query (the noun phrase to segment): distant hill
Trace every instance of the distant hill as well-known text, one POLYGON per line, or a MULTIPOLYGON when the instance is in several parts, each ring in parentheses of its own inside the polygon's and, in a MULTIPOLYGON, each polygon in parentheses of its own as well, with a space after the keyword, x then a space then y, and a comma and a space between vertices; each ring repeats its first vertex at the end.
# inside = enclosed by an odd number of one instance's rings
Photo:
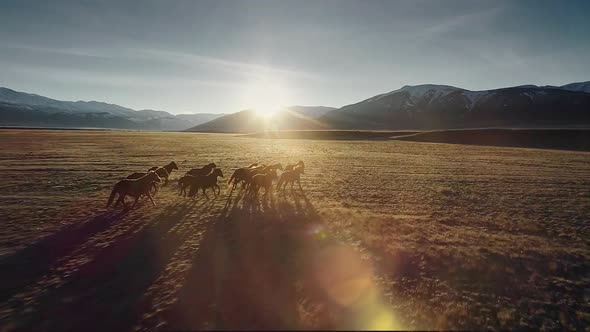
POLYGON ((445 85, 428 85, 406 86, 392 92, 381 94, 327 113, 318 119, 322 124, 333 129, 439 129, 508 126, 532 127, 555 126, 590 126, 590 93, 584 91, 590 82, 569 84, 562 87, 538 87, 533 85, 481 91, 472 91, 445 85))
POLYGON ((243 133, 248 133, 269 130, 286 130, 309 129, 323 129, 326 127, 316 120, 318 118, 335 109, 334 108, 319 106, 295 106, 288 107, 278 112, 271 117, 267 118, 263 116, 254 110, 246 110, 220 117, 208 122, 194 127, 187 130, 193 132, 243 133))
POLYGON ((76 127, 101 128, 157 130, 180 131, 211 120, 224 114, 185 114, 177 116, 164 111, 146 110, 137 111, 117 105, 94 101, 62 101, 0 87, 0 125, 7 126, 76 127))
POLYGON ((32 126, 85 127, 177 131, 244 133, 273 130, 310 130, 333 129, 356 130, 417 130, 498 127, 518 127, 525 128, 548 127, 590 127, 590 81, 567 84, 559 87, 528 85, 481 91, 473 91, 446 85, 427 85, 406 86, 388 93, 380 94, 338 109, 320 106, 297 106, 287 107, 271 117, 264 117, 251 109, 231 114, 186 114, 174 115, 167 112, 154 110, 135 110, 117 105, 94 101, 62 101, 0 87, 0 126, 32 126))

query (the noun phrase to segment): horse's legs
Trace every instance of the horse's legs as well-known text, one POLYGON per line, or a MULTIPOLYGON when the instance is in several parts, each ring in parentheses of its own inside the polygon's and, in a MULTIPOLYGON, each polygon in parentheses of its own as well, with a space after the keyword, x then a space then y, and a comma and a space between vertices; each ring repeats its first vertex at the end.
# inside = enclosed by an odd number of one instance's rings
POLYGON ((156 205, 152 197, 148 191, 147 194, 147 195, 150 201, 152 202, 153 206, 157 206, 156 205))
POLYGON ((123 195, 121 194, 119 194, 119 196, 116 202, 115 203, 114 207, 116 208, 117 207, 119 203, 123 201, 124 203, 123 199, 123 195))
POLYGON ((215 183, 215 187, 216 187, 218 191, 217 194, 220 194, 220 188, 217 183, 216 185, 215 183))
MULTIPOLYGON (((132 206, 133 207, 135 207, 137 204, 139 199, 139 195, 135 197, 135 200, 132 206)), ((148 195, 149 197, 149 193, 148 191, 148 195)))
POLYGON ((303 190, 302 185, 301 187, 300 179, 297 180, 300 190, 303 190))
POLYGON ((205 195, 208 200, 209 200, 209 198, 206 192, 205 186, 203 186, 202 189, 203 194, 205 195))

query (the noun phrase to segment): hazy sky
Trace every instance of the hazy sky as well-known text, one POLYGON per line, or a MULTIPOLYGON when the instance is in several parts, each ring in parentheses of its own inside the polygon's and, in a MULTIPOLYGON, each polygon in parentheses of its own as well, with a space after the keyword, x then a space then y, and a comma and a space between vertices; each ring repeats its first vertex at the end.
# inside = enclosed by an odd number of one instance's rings
POLYGON ((0 0, 0 86, 66 100, 96 100, 110 102, 137 109, 155 109, 178 113, 203 112, 232 112, 251 107, 271 107, 279 104, 341 106, 407 85, 430 83, 452 85, 474 90, 526 84, 553 85, 590 80, 590 1, 477 1, 473 0, 461 1, 343 1, 219 1, 53 1, 0 0))

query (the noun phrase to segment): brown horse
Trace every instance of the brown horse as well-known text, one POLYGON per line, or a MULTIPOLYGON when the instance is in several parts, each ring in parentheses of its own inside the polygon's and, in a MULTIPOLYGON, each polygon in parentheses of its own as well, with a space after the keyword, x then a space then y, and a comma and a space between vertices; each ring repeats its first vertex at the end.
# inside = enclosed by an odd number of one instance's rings
POLYGON ((272 189, 272 184, 273 180, 277 178, 277 172, 275 169, 271 169, 266 172, 259 174, 255 174, 251 179, 249 188, 248 189, 248 194, 258 196, 258 193, 261 188, 265 188, 265 192, 261 198, 266 198, 272 189))
POLYGON ((232 175, 228 181, 228 191, 232 191, 236 188, 239 183, 242 183, 242 189, 244 189, 247 183, 251 177, 260 167, 256 162, 247 167, 242 167, 235 170, 232 175))
POLYGON ((195 176, 191 175, 185 175, 177 180, 180 188, 179 196, 186 196, 186 188, 189 187, 191 182, 195 176))
POLYGON ((285 190, 287 184, 291 182, 291 191, 293 188, 294 182, 298 183, 300 189, 302 190, 302 187, 300 181, 300 176, 303 172, 303 166, 297 166, 292 170, 288 170, 282 173, 277 184, 277 190, 280 190, 281 186, 283 186, 283 190, 285 190))
POLYGON ((304 171, 304 166, 305 168, 304 162, 300 160, 298 163, 294 164, 290 164, 285 167, 285 171, 291 171, 296 167, 300 167, 302 168, 301 172, 303 175, 304 171))
POLYGON ((124 198, 130 196, 135 198, 134 206, 136 205, 140 197, 144 195, 148 197, 154 206, 156 205, 150 193, 150 190, 153 182, 160 182, 161 180, 156 172, 151 171, 143 177, 136 179, 124 179, 116 183, 110 195, 107 204, 108 208, 114 199, 115 195, 119 194, 119 197, 115 204, 115 208, 120 203, 126 206, 124 198))
POLYGON ((223 174, 220 168, 214 168, 208 175, 204 176, 193 176, 190 182, 190 188, 188 196, 196 198, 197 193, 199 189, 202 189, 203 194, 208 198, 206 191, 207 188, 213 188, 213 191, 216 198, 220 192, 220 188, 217 183, 217 177, 223 177, 223 174), (215 190, 216 187, 217 193, 215 190))
POLYGON ((200 168, 197 168, 189 170, 186 174, 186 175, 199 176, 203 176, 208 175, 211 171, 213 169, 217 167, 215 163, 212 162, 200 168))
POLYGON ((247 189, 253 176, 257 174, 264 174, 270 170, 283 169, 282 164, 279 163, 267 166, 266 165, 255 162, 246 167, 242 167, 235 170, 232 175, 228 181, 228 192, 232 192, 238 185, 238 184, 242 183, 242 189, 247 189))
POLYGON ((173 170, 178 170, 178 168, 177 164, 173 161, 169 163, 169 164, 162 167, 156 166, 152 167, 147 171, 155 171, 160 177, 166 179, 164 184, 165 186, 168 182, 169 175, 171 174, 173 170))
POLYGON ((283 167, 281 163, 277 163, 275 164, 274 164, 263 167, 263 172, 265 173, 272 170, 283 170, 283 167))
MULTIPOLYGON (((154 172, 153 171, 150 171, 146 172, 137 172, 133 173, 126 177, 126 179, 138 179, 146 175, 150 172, 154 172)), ((152 187, 150 190, 151 195, 154 196, 158 192, 159 188, 159 182, 154 182, 152 183, 152 187)), ((165 174, 166 170, 164 169, 160 169, 160 174, 165 174)), ((165 177, 158 175, 161 177, 159 178, 165 177)))

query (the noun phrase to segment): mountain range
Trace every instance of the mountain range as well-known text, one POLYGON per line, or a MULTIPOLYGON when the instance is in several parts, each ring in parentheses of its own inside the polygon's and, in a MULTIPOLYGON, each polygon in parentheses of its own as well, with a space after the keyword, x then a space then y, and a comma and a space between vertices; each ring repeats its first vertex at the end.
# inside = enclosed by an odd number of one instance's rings
POLYGON ((411 86, 407 85, 399 89, 368 98, 357 103, 338 108, 319 106, 294 106, 285 108, 270 116, 264 116, 254 110, 246 110, 226 115, 202 113, 174 115, 164 111, 144 110, 139 111, 113 104, 93 101, 61 101, 0 87, 0 126, 86 127, 176 131, 245 133, 269 130, 340 129, 384 130, 389 129, 435 129, 497 127, 590 127, 590 81, 556 86, 544 86, 528 85, 480 91, 473 91, 451 86, 430 84, 411 86))
POLYGON ((5 126, 59 127, 113 128, 118 129, 133 129, 171 131, 180 131, 211 120, 223 115, 207 113, 174 115, 164 111, 146 110, 135 110, 117 105, 94 101, 62 101, 0 87, 0 125, 5 126))
POLYGON ((256 113, 252 111, 244 111, 224 116, 207 123, 193 127, 186 131, 211 132, 249 132, 282 129, 353 129, 376 130, 411 130, 492 127, 577 127, 590 126, 590 82, 582 82, 559 86, 541 86, 529 85, 481 91, 472 91, 451 86, 430 84, 413 86, 408 85, 390 92, 374 96, 354 104, 331 110, 313 117, 298 117, 294 120, 291 112, 284 112, 273 121, 264 122, 256 119, 256 113))
POLYGON ((443 129, 454 128, 499 127, 590 126, 590 82, 568 84, 560 87, 530 85, 480 91, 473 91, 445 85, 428 85, 406 86, 388 93, 377 95, 357 103, 332 111, 321 117, 319 121, 331 128, 340 129, 443 129))

